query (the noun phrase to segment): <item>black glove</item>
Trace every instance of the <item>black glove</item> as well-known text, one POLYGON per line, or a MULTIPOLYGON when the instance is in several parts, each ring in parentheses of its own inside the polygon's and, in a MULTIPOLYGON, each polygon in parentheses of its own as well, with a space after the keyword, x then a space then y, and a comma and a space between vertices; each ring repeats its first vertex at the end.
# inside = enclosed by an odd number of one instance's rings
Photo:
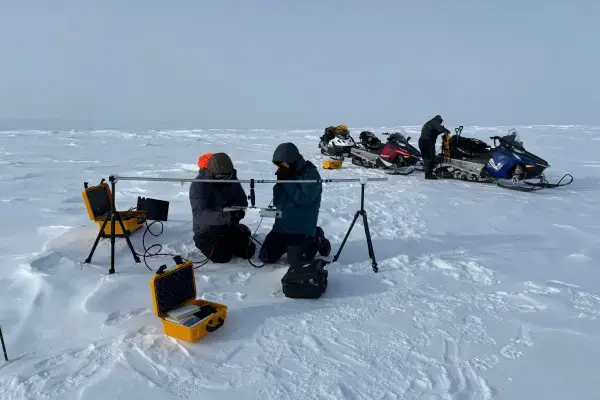
POLYGON ((231 219, 232 223, 237 224, 245 217, 245 212, 242 210, 237 210, 233 212, 231 212, 231 219))
POLYGON ((286 172, 285 171, 281 171, 285 168, 279 167, 276 172, 275 174, 277 178, 277 180, 281 180, 283 179, 282 175, 286 172))
POLYGON ((295 177, 295 172, 294 168, 291 166, 287 168, 285 167, 279 167, 276 173, 277 179, 278 180, 293 180, 295 177))

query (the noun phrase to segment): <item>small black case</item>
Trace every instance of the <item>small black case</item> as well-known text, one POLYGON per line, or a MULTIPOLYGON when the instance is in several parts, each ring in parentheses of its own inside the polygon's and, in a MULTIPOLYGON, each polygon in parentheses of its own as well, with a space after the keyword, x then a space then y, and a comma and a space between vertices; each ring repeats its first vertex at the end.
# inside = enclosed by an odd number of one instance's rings
POLYGON ((327 262, 321 259, 316 259, 307 265, 299 267, 291 266, 281 280, 284 296, 291 298, 315 299, 320 297, 326 291, 327 285, 328 272, 325 268, 327 262))

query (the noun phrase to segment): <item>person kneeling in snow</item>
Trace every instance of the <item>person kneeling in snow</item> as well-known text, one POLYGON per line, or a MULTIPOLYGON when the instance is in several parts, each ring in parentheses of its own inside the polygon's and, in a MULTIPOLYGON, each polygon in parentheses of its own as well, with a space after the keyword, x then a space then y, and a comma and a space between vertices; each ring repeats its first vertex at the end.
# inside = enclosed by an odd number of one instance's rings
POLYGON ((256 246, 252 241, 250 229, 239 222, 246 216, 244 210, 228 211, 223 211, 223 208, 235 206, 247 206, 248 202, 246 194, 240 183, 226 181, 237 179, 237 173, 229 156, 224 153, 207 154, 200 157, 198 179, 220 180, 221 182, 210 183, 206 182, 192 182, 189 191, 189 196, 193 217, 193 229, 195 246, 214 263, 227 263, 235 256, 246 259, 250 258, 255 254, 256 246))
MULTIPOLYGON (((266 264, 277 262, 286 252, 288 261, 291 266, 301 266, 311 262, 318 251, 321 256, 327 257, 332 249, 329 240, 325 238, 323 230, 317 226, 322 190, 322 182, 316 183, 276 183, 273 189, 273 205, 282 212, 281 218, 277 218, 271 231, 266 237, 259 253, 259 259, 266 264)), ((320 175, 316 167, 310 161, 306 161, 293 143, 282 143, 275 149, 273 156, 273 163, 278 166, 277 174, 277 180, 321 180, 320 175)))

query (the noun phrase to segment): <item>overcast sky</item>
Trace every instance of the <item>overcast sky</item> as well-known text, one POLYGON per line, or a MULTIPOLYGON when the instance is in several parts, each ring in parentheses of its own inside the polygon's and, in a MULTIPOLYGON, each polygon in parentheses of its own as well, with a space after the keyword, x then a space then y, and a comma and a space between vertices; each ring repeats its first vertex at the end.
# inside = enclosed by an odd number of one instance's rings
POLYGON ((217 1, 187 0, 170 1, 148 0, 44 1, 0 0, 0 126, 38 122, 56 128, 154 128, 320 128, 328 125, 373 126, 420 125, 437 113, 445 117, 445 125, 600 124, 600 21, 600 2, 589 0, 502 0, 417 1, 393 0, 239 0, 217 1))

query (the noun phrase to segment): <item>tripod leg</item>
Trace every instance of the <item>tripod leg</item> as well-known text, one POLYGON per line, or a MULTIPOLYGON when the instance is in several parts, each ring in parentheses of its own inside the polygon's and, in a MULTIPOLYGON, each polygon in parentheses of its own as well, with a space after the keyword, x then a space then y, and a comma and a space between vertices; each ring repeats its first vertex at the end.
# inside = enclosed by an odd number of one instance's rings
POLYGON ((140 259, 136 253, 130 240, 129 236, 129 232, 125 230, 124 224, 120 215, 120 213, 116 212, 119 222, 119 223, 123 232, 129 248, 130 248, 131 252, 136 263, 140 263, 140 259))
POLYGON ((336 262, 338 259, 347 240, 353 228, 353 227, 357 220, 359 215, 360 215, 360 211, 357 211, 349 228, 338 250, 337 254, 333 257, 333 262, 336 262))
POLYGON ((5 344, 1 328, 0 329, 0 340, 2 345, 5 361, 8 361, 8 358, 5 344))
POLYGON ((367 240, 367 241, 369 256, 372 260, 372 267, 374 272, 378 272, 377 264, 373 247, 370 233, 368 223, 366 211, 363 210, 362 212, 364 228, 367 240))
POLYGON ((111 243, 111 263, 109 271, 109 275, 115 273, 114 263, 115 255, 115 216, 116 212, 112 210, 111 215, 111 233, 110 237, 111 243))
POLYGON ((85 263, 90 263, 97 246, 101 237, 103 236, 104 230, 108 222, 110 215, 111 214, 107 213, 102 226, 96 238, 92 248, 86 260, 85 259, 85 263))

